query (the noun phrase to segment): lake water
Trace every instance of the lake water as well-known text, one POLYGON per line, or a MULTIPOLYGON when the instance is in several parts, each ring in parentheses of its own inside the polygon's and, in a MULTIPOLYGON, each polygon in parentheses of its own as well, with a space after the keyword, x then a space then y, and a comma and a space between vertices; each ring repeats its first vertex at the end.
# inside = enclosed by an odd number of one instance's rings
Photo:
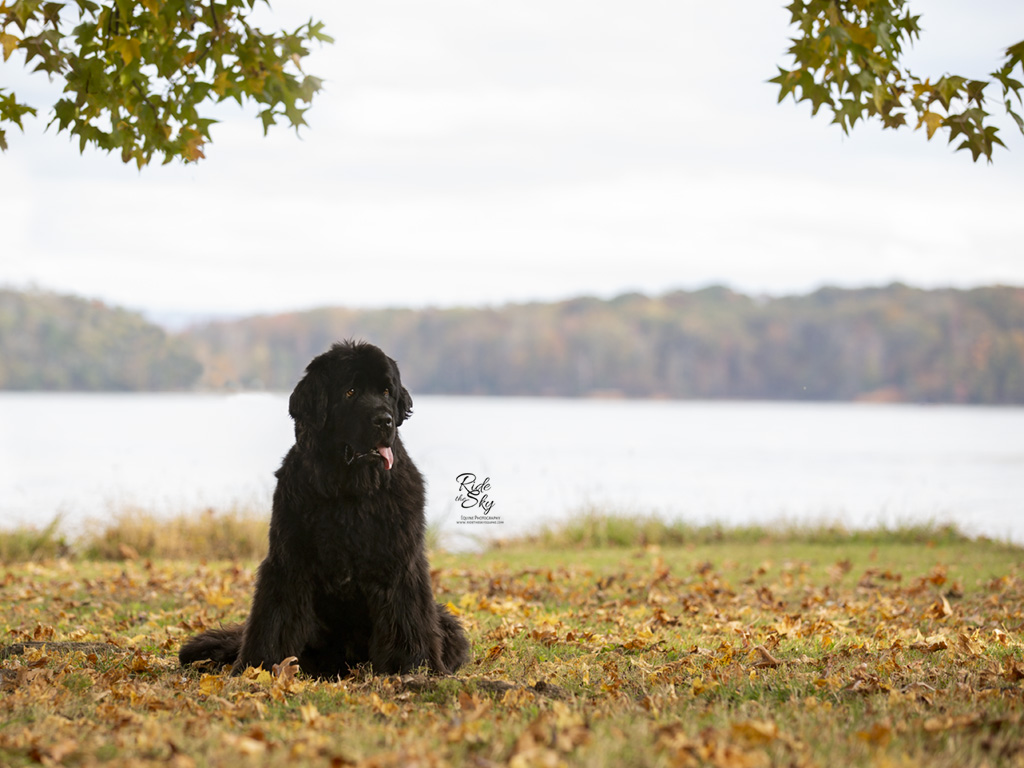
MULTIPOLYGON (((621 513, 650 513, 697 522, 838 521, 850 527, 923 521, 956 522, 966 531, 1024 543, 1024 409, 819 403, 620 401, 417 396, 414 417, 401 428, 405 444, 428 480, 428 515, 457 547, 460 538, 523 533, 587 507, 621 513), (463 510, 459 475, 488 479, 486 516, 480 504, 463 510)), ((69 528, 129 503, 160 513, 190 512, 239 504, 269 512, 275 470, 293 441, 286 394, 46 394, 0 393, 0 525, 47 522, 60 512, 69 528)))

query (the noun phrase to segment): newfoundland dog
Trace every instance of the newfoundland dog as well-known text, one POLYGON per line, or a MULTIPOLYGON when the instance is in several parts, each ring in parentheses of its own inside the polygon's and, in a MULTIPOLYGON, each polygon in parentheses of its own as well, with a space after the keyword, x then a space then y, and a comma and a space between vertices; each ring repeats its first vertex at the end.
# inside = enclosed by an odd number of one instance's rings
POLYGON ((267 555, 258 571, 250 615, 244 624, 206 631, 185 642, 178 655, 183 665, 205 660, 232 665, 234 674, 249 666, 268 669, 290 656, 296 656, 301 669, 312 676, 329 678, 347 674, 355 666, 369 661, 375 673, 405 673, 425 663, 436 674, 451 673, 467 661, 469 646, 459 621, 433 598, 424 544, 424 482, 398 436, 397 429, 411 414, 412 400, 401 382, 396 363, 372 344, 343 342, 312 360, 290 398, 288 410, 295 423, 295 442, 277 472, 267 555))

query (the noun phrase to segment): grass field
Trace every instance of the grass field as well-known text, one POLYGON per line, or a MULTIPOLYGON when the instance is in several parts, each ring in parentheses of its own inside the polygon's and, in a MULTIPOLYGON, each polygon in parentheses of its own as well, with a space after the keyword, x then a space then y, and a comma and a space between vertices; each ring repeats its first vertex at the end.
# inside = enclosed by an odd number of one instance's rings
MULTIPOLYGON (((181 670, 175 651, 187 633, 244 617, 259 555, 250 549, 218 561, 189 527, 177 523, 174 552, 162 552, 150 530, 128 530, 127 520, 72 547, 51 532, 14 532, 1 536, 0 624, 11 655, 0 661, 0 765, 320 766, 463 765, 560 766, 1024 766, 1024 549, 996 542, 968 540, 949 528, 865 532, 695 529, 593 517, 482 553, 433 555, 435 590, 458 610, 470 634, 475 659, 454 677, 358 675, 331 683, 307 680, 291 666, 230 678, 214 670, 181 670)), ((202 525, 252 527, 252 521, 209 517, 202 525)))

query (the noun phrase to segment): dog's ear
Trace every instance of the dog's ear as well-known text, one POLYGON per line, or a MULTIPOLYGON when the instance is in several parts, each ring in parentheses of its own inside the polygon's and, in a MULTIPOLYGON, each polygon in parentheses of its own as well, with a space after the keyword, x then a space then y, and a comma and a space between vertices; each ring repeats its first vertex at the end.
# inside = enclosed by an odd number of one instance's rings
POLYGON ((296 386, 290 397, 289 404, 289 413, 295 422, 296 440, 302 443, 305 435, 312 431, 318 431, 324 427, 326 423, 328 410, 328 394, 322 373, 310 367, 296 386))
POLYGON ((412 408, 413 404, 411 396, 407 389, 403 385, 400 389, 397 403, 398 407, 398 413, 397 426, 401 426, 402 423, 412 415, 412 408))

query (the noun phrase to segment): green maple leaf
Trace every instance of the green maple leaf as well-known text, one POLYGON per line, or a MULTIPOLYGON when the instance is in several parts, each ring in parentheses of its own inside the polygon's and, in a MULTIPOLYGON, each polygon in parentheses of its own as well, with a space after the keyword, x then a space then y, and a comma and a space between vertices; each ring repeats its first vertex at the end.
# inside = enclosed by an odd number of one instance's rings
POLYGON ((297 129, 303 125, 308 125, 303 116, 309 108, 299 108, 294 100, 285 104, 284 109, 284 113, 291 125, 297 129))
POLYGON ((980 105, 984 100, 984 90, 990 84, 985 81, 971 80, 966 83, 967 101, 974 101, 980 105))
POLYGON ((780 89, 778 100, 780 102, 793 91, 799 80, 799 71, 794 71, 786 70, 781 67, 778 67, 779 72, 778 76, 767 81, 779 85, 780 89))
POLYGON ((263 125, 264 135, 267 135, 270 126, 276 124, 274 108, 269 108, 261 111, 260 116, 263 125))
POLYGON ((936 83, 936 90, 939 95, 940 101, 944 107, 948 109, 951 101, 959 95, 960 88, 965 84, 966 78, 955 76, 945 76, 936 83))
POLYGON ((840 109, 835 112, 834 123, 839 123, 845 134, 849 135, 849 131, 854 126, 857 120, 862 118, 865 106, 858 101, 850 99, 845 99, 840 101, 840 109))
POLYGON ((1020 41, 1006 49, 1005 55, 1009 60, 1008 65, 1012 67, 1015 64, 1024 62, 1024 41, 1020 41))
POLYGON ((1011 101, 1008 98, 1005 103, 1005 107, 1007 112, 1015 121, 1020 131, 1024 134, 1024 120, 1018 113, 1013 110, 1011 101))

